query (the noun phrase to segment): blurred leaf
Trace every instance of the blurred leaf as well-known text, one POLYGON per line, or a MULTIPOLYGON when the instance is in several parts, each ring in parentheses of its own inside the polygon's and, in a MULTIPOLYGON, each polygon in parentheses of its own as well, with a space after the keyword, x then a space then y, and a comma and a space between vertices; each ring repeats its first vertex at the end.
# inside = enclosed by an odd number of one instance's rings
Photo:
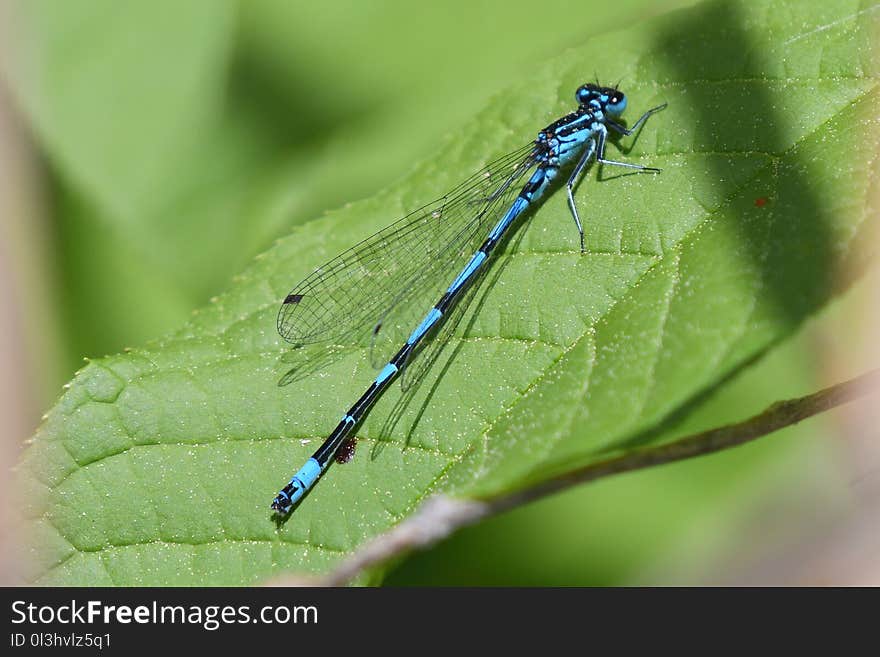
POLYGON ((232 2, 196 1, 181 5, 172 2, 130 3, 121 6, 111 0, 90 0, 74 3, 34 2, 16 4, 22 30, 18 40, 20 63, 8 68, 21 101, 55 164, 118 222, 138 222, 148 216, 143 210, 154 206, 165 195, 166 167, 189 150, 217 119, 218 100, 222 97, 224 63, 229 55, 234 14, 232 2))
POLYGON ((41 583, 194 584, 248 583, 284 569, 319 571, 407 514, 429 493, 442 489, 464 495, 503 491, 659 436, 669 418, 792 332, 839 290, 832 277, 843 259, 853 266, 866 256, 853 251, 867 216, 865 198, 877 135, 851 126, 868 126, 877 114, 869 36, 878 12, 840 1, 815 7, 765 2, 709 3, 597 39, 557 59, 499 96, 432 159, 396 188, 296 230, 241 275, 231 290, 179 332, 147 348, 94 362, 79 373, 40 431, 21 468, 41 557, 33 578, 41 583), (585 179, 578 196, 590 251, 581 257, 563 194, 556 193, 541 206, 495 265, 501 276, 470 309, 453 360, 437 364, 411 400, 389 390, 359 431, 361 453, 350 466, 333 468, 283 527, 270 522, 267 502, 372 378, 365 350, 354 347, 329 364, 325 371, 279 389, 275 383, 287 369, 274 328, 277 304, 293 283, 339 251, 450 186, 491 157, 521 144, 545 123, 573 107, 572 92, 594 69, 625 80, 632 114, 666 100, 670 109, 650 121, 627 158, 663 166, 661 176, 618 176, 606 169, 601 183, 585 179))
POLYGON ((270 0, 175 3, 112 3, 90 0, 62 4, 40 1, 13 3, 16 47, 0 64, 51 168, 53 209, 60 231, 57 248, 59 300, 71 374, 84 355, 102 355, 144 341, 181 324, 192 309, 226 287, 231 276, 278 235, 327 209, 369 194, 410 169, 412 162, 433 151, 439 136, 481 107, 487 94, 520 73, 523 63, 642 13, 691 0, 622 0, 614 6, 551 0, 545 11, 566 11, 567 23, 536 30, 529 13, 489 2, 451 1, 414 12, 401 0, 362 3, 351 0, 311 3, 270 0), (486 30, 493 30, 493 48, 486 48, 486 30))

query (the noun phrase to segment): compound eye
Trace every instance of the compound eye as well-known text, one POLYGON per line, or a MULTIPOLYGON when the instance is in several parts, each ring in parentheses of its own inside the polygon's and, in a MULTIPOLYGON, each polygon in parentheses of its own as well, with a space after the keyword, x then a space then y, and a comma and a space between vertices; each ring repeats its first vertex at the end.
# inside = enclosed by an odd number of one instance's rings
POLYGON ((587 104, 591 99, 596 98, 598 87, 591 83, 585 83, 578 88, 576 92, 576 99, 579 104, 587 104))
POLYGON ((626 95, 618 91, 614 91, 609 97, 606 107, 607 111, 613 115, 619 115, 625 110, 627 103, 626 95))

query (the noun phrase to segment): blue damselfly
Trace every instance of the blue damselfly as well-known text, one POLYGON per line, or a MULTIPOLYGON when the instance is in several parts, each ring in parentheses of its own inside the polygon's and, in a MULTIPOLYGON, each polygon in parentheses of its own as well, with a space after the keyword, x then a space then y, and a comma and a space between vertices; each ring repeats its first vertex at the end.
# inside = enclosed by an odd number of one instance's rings
POLYGON ((665 104, 649 109, 629 129, 616 122, 627 106, 626 96, 616 88, 587 83, 576 90, 577 109, 542 129, 533 142, 490 163, 439 199, 401 219, 329 261, 297 285, 283 301, 276 324, 282 337, 295 344, 344 340, 371 328, 373 359, 384 363, 382 370, 313 455, 277 495, 270 506, 283 516, 306 494, 341 451, 350 459, 352 433, 394 378, 422 374, 411 366, 431 333, 436 332, 477 279, 516 219, 541 200, 562 167, 576 161, 566 184, 569 207, 579 234, 581 252, 585 250, 583 227, 573 197, 574 186, 591 161, 648 172, 659 172, 657 168, 604 159, 609 131, 629 136, 665 104), (425 314, 429 298, 438 300, 425 314), (528 175, 527 181, 520 187, 518 182, 528 175))

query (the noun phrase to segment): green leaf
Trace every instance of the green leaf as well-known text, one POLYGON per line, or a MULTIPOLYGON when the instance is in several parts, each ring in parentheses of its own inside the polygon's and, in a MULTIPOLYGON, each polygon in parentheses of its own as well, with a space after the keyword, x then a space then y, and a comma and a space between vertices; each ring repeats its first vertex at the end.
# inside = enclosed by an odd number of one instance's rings
MULTIPOLYGON (((808 509, 804 522, 813 527, 822 513, 841 513, 840 496, 829 495, 829 491, 849 488, 835 458, 834 420, 828 415, 788 428, 745 449, 727 450, 714 455, 645 470, 634 476, 609 477, 527 505, 462 530, 429 551, 414 553, 390 573, 387 582, 393 586, 443 585, 562 586, 693 584, 718 581, 725 556, 734 555, 741 561, 766 548, 767 533, 755 541, 754 519, 766 517, 767 507, 793 496, 808 509), (707 562, 712 564, 712 570, 699 567, 707 562)), ((661 440, 682 437, 746 419, 763 411, 770 400, 803 396, 822 387, 815 373, 815 318, 794 338, 769 351, 756 366, 745 368, 710 392, 677 422, 667 422, 661 440)), ((774 523, 774 537, 789 537, 797 528, 796 512, 774 523)), ((860 374, 864 365, 852 371, 860 374)))
MULTIPOLYGON (((37 0, 10 3, 13 50, 0 55, 0 68, 47 164, 52 215, 57 222, 58 302, 68 357, 59 367, 68 379, 85 356, 111 353, 179 327, 193 309, 228 285, 229 279, 279 235, 331 207, 372 194, 435 149, 440 136, 472 115, 488 96, 538 56, 625 22, 649 5, 658 12, 658 0, 621 0, 600 10, 587 3, 572 7, 567 0, 547 0, 546 13, 566 12, 568 23, 536 33, 526 0, 501 14, 493 4, 454 0, 422 9, 414 21, 407 0, 338 0, 309 4, 267 0, 172 3, 167 0, 138 4, 88 0, 62 4, 37 0), (493 49, 484 47, 487 24, 494 28, 493 49), (456 48, 449 49, 447 35, 454 29, 456 48)), ((661 7, 690 0, 662 0, 661 7)))
POLYGON ((138 584, 247 584, 284 570, 322 571, 367 539, 401 520, 431 492, 484 496, 512 489, 652 438, 668 419, 791 333, 845 285, 834 276, 844 266, 857 272, 868 257, 854 248, 868 229, 870 162, 876 150, 876 65, 869 47, 880 8, 839 0, 816 7, 768 1, 708 3, 596 39, 550 62, 505 92, 399 186, 298 229, 249 267, 228 291, 179 332, 146 348, 93 362, 80 372, 38 433, 20 468, 39 559, 31 578, 39 583, 138 584), (353 345, 319 372, 279 388, 276 383, 290 367, 274 327, 278 302, 295 282, 336 253, 446 189, 492 157, 520 145, 546 123, 572 108, 574 89, 596 70, 612 81, 622 76, 633 116, 663 101, 670 107, 649 121, 629 153, 611 157, 663 166, 663 174, 619 176, 611 167, 582 181, 577 196, 590 251, 582 257, 563 193, 555 193, 530 217, 494 267, 499 276, 467 310, 464 337, 451 346, 409 400, 389 390, 359 430, 360 452, 351 465, 334 466, 284 525, 273 525, 266 505, 374 376, 364 349, 353 345))

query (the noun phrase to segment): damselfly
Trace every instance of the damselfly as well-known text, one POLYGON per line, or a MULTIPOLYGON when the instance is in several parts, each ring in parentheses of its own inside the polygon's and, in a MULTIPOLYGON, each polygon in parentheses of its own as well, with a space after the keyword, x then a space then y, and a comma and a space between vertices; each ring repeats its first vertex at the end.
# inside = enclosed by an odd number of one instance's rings
POLYGON ((411 379, 420 375, 412 365, 431 335, 435 336, 469 288, 473 287, 515 220, 541 200, 562 166, 577 161, 567 181, 568 204, 580 237, 580 249, 584 251, 584 232, 573 195, 574 187, 590 161, 646 172, 659 172, 658 168, 604 159, 609 130, 629 136, 665 104, 646 111, 629 129, 614 121, 626 110, 627 97, 616 88, 587 83, 576 90, 577 109, 542 129, 532 143, 492 162, 433 203, 413 212, 329 261, 295 287, 283 301, 276 324, 282 337, 295 344, 343 340, 372 328, 372 358, 383 369, 313 455, 276 496, 270 507, 284 515, 307 493, 342 449, 349 450, 351 434, 386 388, 399 376, 411 379), (428 303, 436 298, 436 303, 424 314, 428 303), (522 188, 517 183, 531 173, 522 188))

